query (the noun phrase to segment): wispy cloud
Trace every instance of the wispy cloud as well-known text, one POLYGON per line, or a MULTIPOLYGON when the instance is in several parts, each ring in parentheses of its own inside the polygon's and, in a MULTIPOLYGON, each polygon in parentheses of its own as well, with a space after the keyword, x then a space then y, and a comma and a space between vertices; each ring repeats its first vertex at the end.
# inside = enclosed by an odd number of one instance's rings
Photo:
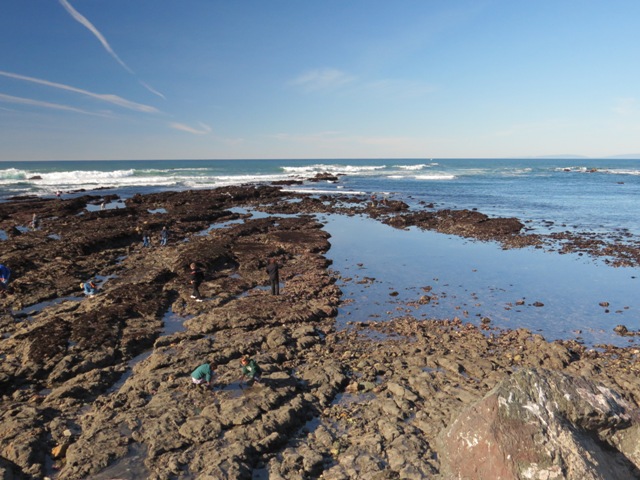
POLYGON ((176 130, 187 132, 193 134, 200 135, 204 135, 209 133, 213 130, 209 126, 203 123, 199 122, 199 128, 195 128, 185 124, 174 122, 169 124, 170 127, 176 130))
POLYGON ((626 98, 617 98, 613 110, 613 111, 619 115, 623 116, 627 116, 637 112, 637 102, 636 98, 632 97, 628 97, 626 98))
POLYGON ((161 113, 154 107, 130 101, 116 95, 110 94, 99 94, 67 85, 27 76, 4 71, 0 71, 0 76, 11 78, 18 80, 34 83, 76 93, 83 95, 131 110, 147 113, 161 113))
POLYGON ((96 113, 87 111, 66 105, 42 101, 20 97, 17 97, 0 93, 0 102, 4 102, 16 104, 27 105, 45 108, 72 112, 90 115, 101 116, 105 116, 104 114, 96 113))
POLYGON ((355 77, 337 69, 329 68, 319 69, 306 72, 291 81, 290 84, 294 86, 300 87, 307 91, 315 91, 339 88, 353 82, 355 77))
MULTIPOLYGON (((135 73, 117 54, 112 48, 106 39, 98 29, 84 16, 71 6, 68 0, 59 0, 59 2, 63 7, 72 17, 75 20, 90 31, 98 40, 109 54, 128 72, 137 77, 135 73)), ((164 99, 164 95, 144 82, 138 79, 139 83, 149 91, 154 94, 164 99)))
POLYGON ((375 79, 371 80, 360 78, 340 70, 331 68, 306 71, 288 83, 307 92, 332 91, 348 86, 350 94, 356 91, 364 94, 387 98, 415 98, 433 93, 436 89, 433 85, 426 82, 400 79, 375 79))

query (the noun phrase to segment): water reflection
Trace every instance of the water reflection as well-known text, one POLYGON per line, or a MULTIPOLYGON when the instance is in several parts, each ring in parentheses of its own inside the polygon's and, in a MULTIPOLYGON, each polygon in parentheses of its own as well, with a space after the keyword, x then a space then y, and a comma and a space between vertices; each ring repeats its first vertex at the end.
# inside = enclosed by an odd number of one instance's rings
POLYGON ((383 320, 410 314, 417 318, 459 318, 479 325, 483 317, 489 318, 491 327, 508 328, 524 327, 542 334, 547 340, 579 338, 587 344, 609 343, 624 347, 636 342, 635 337, 620 337, 612 331, 617 324, 624 324, 631 331, 640 329, 640 298, 637 294, 638 283, 636 269, 612 268, 600 261, 576 255, 561 255, 532 248, 505 250, 495 243, 475 241, 418 229, 398 230, 369 219, 356 217, 348 217, 326 216, 326 229, 331 235, 331 247, 327 256, 333 260, 333 266, 345 279, 339 284, 345 299, 350 299, 339 309, 338 326, 345 327, 347 321, 383 320), (600 302, 607 302, 611 307, 603 308, 600 302), (363 282, 364 277, 375 280, 363 282), (421 300, 427 294, 429 301, 421 300))

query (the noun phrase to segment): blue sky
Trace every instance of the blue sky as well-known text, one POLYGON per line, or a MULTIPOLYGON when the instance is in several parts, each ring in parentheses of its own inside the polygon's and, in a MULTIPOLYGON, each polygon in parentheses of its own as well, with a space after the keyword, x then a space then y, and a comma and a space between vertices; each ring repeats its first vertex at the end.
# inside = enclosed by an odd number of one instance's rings
POLYGON ((640 3, 636 0, 395 0, 3 0, 0 6, 0 160, 315 158, 391 158, 528 157, 572 154, 597 157, 640 153, 640 3))

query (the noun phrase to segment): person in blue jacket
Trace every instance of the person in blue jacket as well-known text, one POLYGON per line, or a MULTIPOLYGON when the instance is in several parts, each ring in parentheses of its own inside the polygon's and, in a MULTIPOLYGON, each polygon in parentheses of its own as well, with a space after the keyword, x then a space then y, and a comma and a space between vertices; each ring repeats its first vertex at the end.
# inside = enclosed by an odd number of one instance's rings
POLYGON ((89 282, 84 282, 80 283, 80 287, 83 288, 85 296, 86 295, 91 296, 97 293, 97 286, 91 281, 87 281, 89 282))
POLYGON ((0 291, 4 291, 7 290, 7 289, 11 274, 11 272, 10 268, 2 264, 0 264, 0 291))

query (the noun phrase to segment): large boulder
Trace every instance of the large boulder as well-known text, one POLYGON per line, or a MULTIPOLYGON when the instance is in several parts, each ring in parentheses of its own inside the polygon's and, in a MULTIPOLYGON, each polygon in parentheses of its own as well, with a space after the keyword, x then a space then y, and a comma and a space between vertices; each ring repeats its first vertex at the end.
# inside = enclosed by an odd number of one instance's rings
POLYGON ((464 411, 440 437, 442 470, 445 478, 468 479, 605 479, 640 478, 640 468, 635 450, 625 451, 624 445, 638 445, 638 431, 632 419, 634 407, 619 396, 616 392, 583 378, 572 377, 558 372, 532 369, 519 371, 501 383, 481 400, 464 411), (623 442, 618 439, 622 431, 635 434, 635 442, 627 439, 623 442))

